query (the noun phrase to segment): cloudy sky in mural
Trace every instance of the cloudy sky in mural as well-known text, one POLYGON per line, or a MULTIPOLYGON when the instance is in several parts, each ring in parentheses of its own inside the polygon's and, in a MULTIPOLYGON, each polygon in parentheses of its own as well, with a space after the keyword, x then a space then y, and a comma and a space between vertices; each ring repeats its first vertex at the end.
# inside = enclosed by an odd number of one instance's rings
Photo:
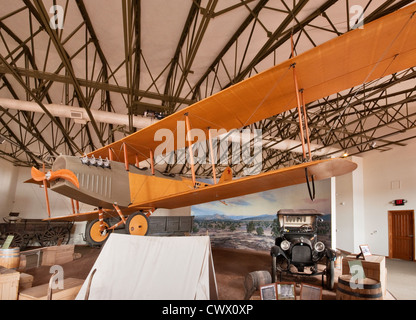
POLYGON ((274 190, 226 200, 213 202, 195 206, 192 207, 192 215, 196 216, 207 215, 211 215, 242 216, 275 215, 279 209, 315 209, 325 214, 331 214, 331 203, 330 199, 331 191, 331 185, 330 180, 315 181, 316 198, 313 202, 310 200, 308 190, 306 184, 291 186, 274 190))

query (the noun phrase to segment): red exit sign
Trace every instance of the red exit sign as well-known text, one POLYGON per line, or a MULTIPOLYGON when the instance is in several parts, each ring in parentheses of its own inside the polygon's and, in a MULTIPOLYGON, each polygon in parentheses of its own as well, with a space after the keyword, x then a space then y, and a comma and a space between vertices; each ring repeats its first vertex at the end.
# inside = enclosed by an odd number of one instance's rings
POLYGON ((399 206, 403 206, 407 201, 404 199, 396 199, 398 200, 394 200, 394 205, 399 206))

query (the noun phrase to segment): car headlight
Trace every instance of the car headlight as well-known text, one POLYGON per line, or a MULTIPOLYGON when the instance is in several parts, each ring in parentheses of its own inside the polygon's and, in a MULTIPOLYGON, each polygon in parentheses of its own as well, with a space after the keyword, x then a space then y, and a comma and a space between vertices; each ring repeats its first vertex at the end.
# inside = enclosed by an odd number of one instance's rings
POLYGON ((289 249, 290 247, 290 242, 286 240, 283 240, 280 245, 281 249, 285 251, 289 249))
POLYGON ((319 241, 320 242, 318 242, 314 245, 314 249, 318 252, 320 252, 324 251, 325 247, 324 243, 323 243, 319 241))

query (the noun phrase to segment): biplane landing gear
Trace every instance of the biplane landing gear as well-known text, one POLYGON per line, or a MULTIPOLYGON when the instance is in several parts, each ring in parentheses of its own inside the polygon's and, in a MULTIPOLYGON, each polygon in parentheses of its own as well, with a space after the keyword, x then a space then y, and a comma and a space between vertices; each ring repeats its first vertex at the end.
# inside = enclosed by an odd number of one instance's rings
POLYGON ((149 224, 147 216, 143 213, 141 212, 137 212, 132 214, 128 217, 128 218, 125 225, 125 229, 128 234, 133 235, 138 235, 143 236, 147 235, 149 228, 149 224))
POLYGON ((101 246, 107 239, 110 233, 109 227, 110 228, 109 224, 105 221, 101 222, 104 224, 104 229, 103 231, 99 230, 101 229, 101 223, 99 219, 96 219, 89 222, 88 223, 86 227, 86 240, 90 246, 101 246))

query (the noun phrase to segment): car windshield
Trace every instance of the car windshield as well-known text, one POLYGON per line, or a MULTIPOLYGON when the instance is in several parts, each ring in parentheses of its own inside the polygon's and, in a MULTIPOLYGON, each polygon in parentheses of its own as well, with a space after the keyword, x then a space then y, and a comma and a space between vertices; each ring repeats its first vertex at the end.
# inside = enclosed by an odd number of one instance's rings
POLYGON ((284 215, 280 217, 279 216, 279 221, 280 225, 286 233, 287 232, 314 232, 315 230, 315 221, 316 217, 315 216, 307 215, 284 215))

